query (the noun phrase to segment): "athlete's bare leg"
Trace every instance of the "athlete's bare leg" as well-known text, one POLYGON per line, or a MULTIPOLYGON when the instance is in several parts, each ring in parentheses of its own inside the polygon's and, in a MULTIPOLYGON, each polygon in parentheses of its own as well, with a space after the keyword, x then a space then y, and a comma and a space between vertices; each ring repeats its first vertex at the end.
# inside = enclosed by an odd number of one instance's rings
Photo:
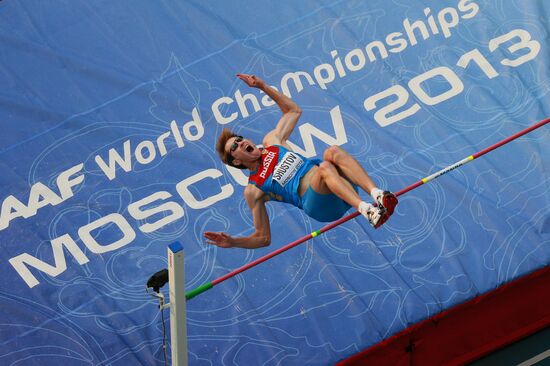
POLYGON ((313 176, 309 179, 309 184, 312 189, 318 193, 323 194, 328 194, 332 193, 359 211, 370 223, 373 227, 377 228, 385 222, 389 216, 385 212, 385 210, 374 207, 372 204, 362 201, 350 182, 344 178, 333 164, 327 161, 323 161, 313 173, 313 176))
POLYGON ((351 155, 341 148, 337 146, 330 146, 324 153, 324 160, 333 164, 341 173, 348 180, 357 185, 370 195, 373 188, 377 188, 375 184, 361 165, 351 155))
POLYGON ((325 194, 333 193, 340 198, 353 207, 358 209, 360 201, 362 201, 358 194, 353 188, 349 181, 342 177, 334 165, 328 161, 324 161, 319 166, 309 181, 310 186, 318 193, 325 194))

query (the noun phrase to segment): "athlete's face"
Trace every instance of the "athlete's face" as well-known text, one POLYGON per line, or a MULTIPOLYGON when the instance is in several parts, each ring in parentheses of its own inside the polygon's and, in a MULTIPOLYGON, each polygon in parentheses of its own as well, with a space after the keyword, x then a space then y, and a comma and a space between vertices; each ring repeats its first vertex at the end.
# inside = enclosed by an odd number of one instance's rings
POLYGON ((240 136, 236 136, 231 138, 227 140, 225 147, 225 151, 229 153, 232 156, 234 165, 239 165, 245 162, 252 162, 256 160, 261 156, 261 152, 256 146, 253 142, 240 136))

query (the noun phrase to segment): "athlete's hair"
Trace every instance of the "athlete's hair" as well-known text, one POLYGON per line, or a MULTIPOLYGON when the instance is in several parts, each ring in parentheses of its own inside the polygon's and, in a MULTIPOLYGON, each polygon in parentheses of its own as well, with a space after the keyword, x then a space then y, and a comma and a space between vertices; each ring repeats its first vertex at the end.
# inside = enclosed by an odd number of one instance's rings
POLYGON ((232 156, 229 152, 225 151, 225 146, 228 140, 233 137, 237 137, 238 135, 234 133, 228 128, 224 128, 224 129, 218 138, 216 145, 216 149, 222 161, 226 164, 234 167, 240 169, 246 169, 245 165, 234 165, 232 156))

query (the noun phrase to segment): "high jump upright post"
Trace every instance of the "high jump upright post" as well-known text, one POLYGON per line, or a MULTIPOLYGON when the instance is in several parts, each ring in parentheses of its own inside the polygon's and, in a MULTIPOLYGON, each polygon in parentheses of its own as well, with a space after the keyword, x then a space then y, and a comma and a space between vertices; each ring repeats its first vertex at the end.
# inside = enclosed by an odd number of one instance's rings
POLYGON ((168 264, 169 288, 170 302, 169 306, 170 310, 170 326, 171 354, 172 366, 188 366, 187 336, 186 317, 185 281, 184 260, 184 253, 183 246, 178 242, 169 245, 167 250, 168 254, 168 264))

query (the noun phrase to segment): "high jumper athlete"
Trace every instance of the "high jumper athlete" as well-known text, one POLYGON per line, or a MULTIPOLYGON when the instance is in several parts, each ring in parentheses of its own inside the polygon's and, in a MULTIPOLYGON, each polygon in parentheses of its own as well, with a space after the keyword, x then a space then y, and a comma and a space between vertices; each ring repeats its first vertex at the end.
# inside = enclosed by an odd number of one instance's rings
POLYGON ((250 170, 248 184, 243 192, 252 215, 255 232, 246 237, 234 237, 222 232, 204 232, 208 243, 224 248, 238 247, 251 249, 267 246, 271 243, 270 225, 265 203, 271 199, 288 203, 300 208, 309 216, 319 221, 327 222, 339 219, 352 207, 358 210, 374 228, 378 228, 391 216, 398 201, 393 193, 379 189, 358 162, 339 146, 331 146, 324 151, 323 160, 306 158, 293 151, 286 142, 293 131, 302 112, 298 105, 288 97, 269 86, 260 77, 244 74, 236 75, 249 86, 260 89, 276 102, 283 114, 275 129, 266 134, 263 139, 263 148, 259 148, 250 140, 236 134, 225 128, 217 140, 216 149, 224 163, 240 169, 250 170), (376 203, 376 206, 361 200, 357 192, 358 187, 370 194, 376 203))

